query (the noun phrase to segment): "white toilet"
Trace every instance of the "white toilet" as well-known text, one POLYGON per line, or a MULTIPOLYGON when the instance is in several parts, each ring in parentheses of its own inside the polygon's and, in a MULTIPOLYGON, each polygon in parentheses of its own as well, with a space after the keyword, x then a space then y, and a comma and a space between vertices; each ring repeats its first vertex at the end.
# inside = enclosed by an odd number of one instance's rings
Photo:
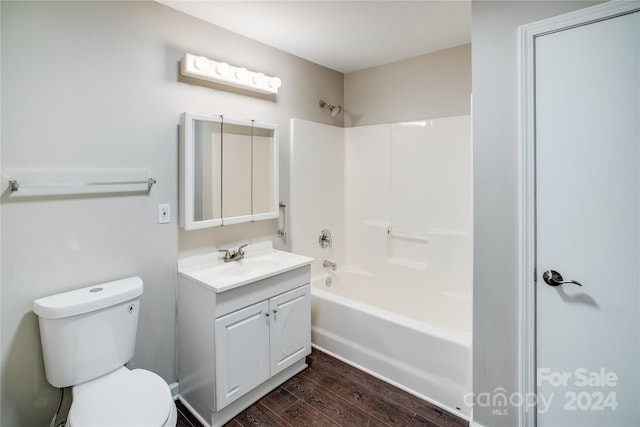
POLYGON ((141 369, 130 370, 123 365, 133 357, 135 345, 140 301, 144 283, 138 276, 88 287, 35 300, 33 304, 33 311, 38 315, 46 378, 50 384, 58 388, 72 386, 73 399, 66 426, 75 427, 98 426, 132 426, 175 427, 177 420, 177 410, 167 383, 155 373, 141 369))

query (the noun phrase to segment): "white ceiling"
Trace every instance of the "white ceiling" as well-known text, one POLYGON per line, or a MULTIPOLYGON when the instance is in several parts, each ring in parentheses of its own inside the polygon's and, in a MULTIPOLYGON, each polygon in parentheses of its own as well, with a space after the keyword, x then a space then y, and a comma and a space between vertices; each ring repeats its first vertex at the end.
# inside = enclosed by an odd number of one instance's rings
POLYGON ((156 0, 161 3, 229 30, 335 70, 345 73, 388 63, 468 43, 471 37, 471 0, 423 1, 276 1, 208 1, 156 0))

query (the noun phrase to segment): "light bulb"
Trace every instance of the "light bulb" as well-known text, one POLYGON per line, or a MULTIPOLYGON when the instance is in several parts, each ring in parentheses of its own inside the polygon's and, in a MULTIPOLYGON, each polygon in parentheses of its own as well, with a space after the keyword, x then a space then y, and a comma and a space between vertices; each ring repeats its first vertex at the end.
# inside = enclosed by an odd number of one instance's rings
POLYGON ((244 81, 248 80, 249 75, 249 71, 246 68, 242 67, 240 68, 238 68, 235 73, 235 78, 240 81, 244 81))
POLYGON ((209 59, 203 56, 199 56, 194 62, 194 65, 196 69, 203 71, 205 71, 209 68, 210 64, 209 59))
POLYGON ((276 90, 282 85, 282 82, 280 78, 276 77, 272 77, 269 82, 269 86, 273 89, 277 89, 276 90))
POLYGON ((230 68, 228 64, 224 62, 220 62, 216 67, 216 73, 220 75, 225 76, 229 74, 230 72, 230 68))
POLYGON ((266 80, 266 76, 262 73, 260 72, 253 74, 253 83, 257 85, 262 85, 264 84, 266 80))

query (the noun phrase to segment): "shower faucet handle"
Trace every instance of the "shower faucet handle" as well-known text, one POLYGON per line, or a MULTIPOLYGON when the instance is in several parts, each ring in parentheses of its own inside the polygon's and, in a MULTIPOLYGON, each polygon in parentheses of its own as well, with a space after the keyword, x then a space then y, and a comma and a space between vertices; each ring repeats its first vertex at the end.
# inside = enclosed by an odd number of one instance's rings
POLYGON ((330 231, 327 229, 323 229, 320 234, 319 239, 318 237, 318 242, 321 248, 331 248, 332 246, 332 237, 330 231))

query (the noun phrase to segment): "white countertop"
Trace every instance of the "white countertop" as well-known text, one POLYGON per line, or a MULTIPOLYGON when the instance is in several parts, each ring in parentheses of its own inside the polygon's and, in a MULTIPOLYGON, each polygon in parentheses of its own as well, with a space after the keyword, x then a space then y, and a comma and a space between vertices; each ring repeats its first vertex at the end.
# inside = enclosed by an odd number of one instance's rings
POLYGON ((262 242, 247 246, 244 250, 246 257, 237 261, 224 262, 223 258, 224 254, 219 252, 215 252, 178 259, 178 274, 211 289, 217 293, 223 292, 260 280, 292 270, 310 264, 314 259, 308 257, 284 251, 273 249, 271 242, 262 242))

